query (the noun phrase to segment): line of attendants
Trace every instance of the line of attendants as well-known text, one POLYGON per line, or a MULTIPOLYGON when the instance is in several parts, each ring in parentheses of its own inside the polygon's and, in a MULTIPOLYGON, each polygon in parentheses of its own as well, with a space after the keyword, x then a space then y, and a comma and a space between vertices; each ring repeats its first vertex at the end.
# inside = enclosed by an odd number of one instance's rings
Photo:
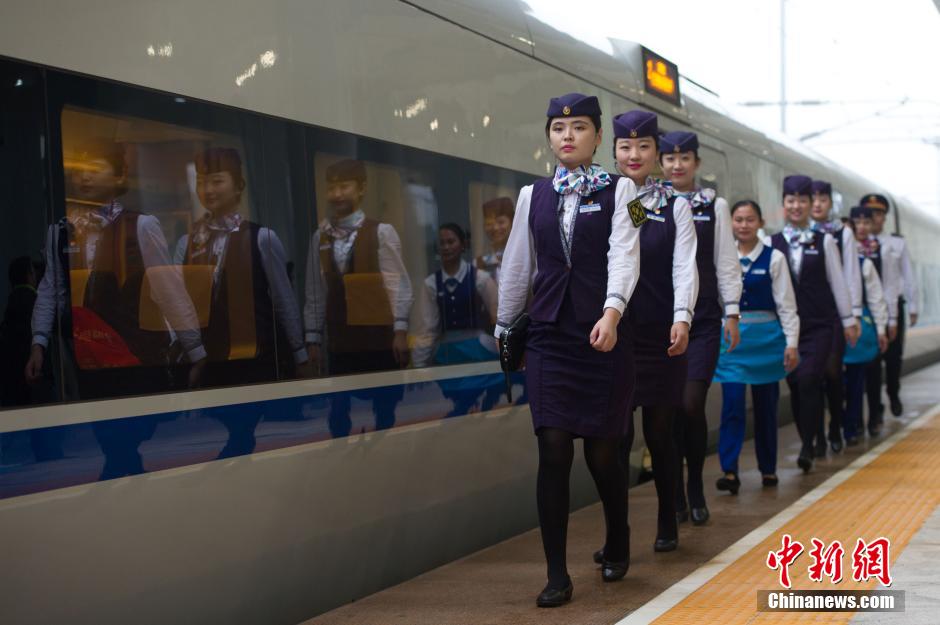
MULTIPOLYGON (((698 137, 690 132, 660 133, 656 114, 635 109, 613 117, 615 174, 593 162, 602 138, 602 113, 596 97, 573 93, 550 99, 545 134, 558 163, 553 175, 521 189, 502 263, 495 337, 528 316, 524 371, 539 454, 537 502, 548 581, 535 600, 539 607, 555 607, 572 599, 573 587, 565 561, 570 472, 576 438, 582 438, 585 459, 602 501, 606 528, 605 545, 593 555, 606 583, 624 578, 630 561, 626 460, 634 438, 633 413, 640 409, 644 435, 651 457, 658 500, 656 552, 678 548, 678 524, 690 519, 698 526, 708 521, 702 473, 707 441, 706 396, 713 379, 722 385, 720 452, 723 475, 717 488, 735 493, 739 490, 738 459, 745 434, 745 387, 752 385, 757 456, 764 487, 776 487, 778 381, 786 379, 802 444, 798 465, 810 472, 814 457, 827 453, 824 419, 826 398, 830 403, 829 441, 834 452, 860 441, 862 396, 867 384, 870 407, 868 433, 876 437, 881 427, 881 359, 891 360, 890 342, 900 359, 902 301, 917 302, 904 239, 881 232, 889 203, 881 194, 865 196, 844 225, 832 218, 831 186, 799 174, 784 178, 782 200, 787 223, 782 232, 764 239, 762 209, 751 199, 729 204, 694 181, 700 163, 698 137), (666 179, 653 177, 660 166, 666 179)), ((900 415, 898 365, 888 364, 889 396, 894 414, 900 415)))

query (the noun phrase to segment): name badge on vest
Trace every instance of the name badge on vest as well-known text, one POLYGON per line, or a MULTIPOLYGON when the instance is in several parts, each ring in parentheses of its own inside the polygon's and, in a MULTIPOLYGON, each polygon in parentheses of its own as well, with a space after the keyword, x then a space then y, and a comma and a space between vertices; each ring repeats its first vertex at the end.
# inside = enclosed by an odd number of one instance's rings
POLYGON ((647 212, 646 217, 647 219, 656 221, 661 223, 665 223, 665 216, 661 215, 657 215, 651 212, 647 212))
POLYGON ((693 216, 693 221, 708 222, 712 221, 711 220, 711 215, 705 214, 696 214, 694 215, 693 216))
POLYGON ((74 243, 70 243, 65 249, 65 253, 70 254, 80 254, 81 250, 80 246, 74 243))
POLYGON ((754 275, 765 275, 767 274, 767 270, 765 269, 754 269, 750 272, 754 275))
POLYGON ((319 248, 321 250, 328 250, 332 248, 332 245, 329 243, 325 244, 321 244, 319 248))
POLYGON ((819 250, 814 248, 808 248, 804 249, 804 254, 811 255, 817 255, 819 254, 819 250))
POLYGON ((588 213, 592 213, 601 211, 601 205, 598 203, 592 203, 588 204, 584 204, 579 207, 579 213, 581 214, 588 213))

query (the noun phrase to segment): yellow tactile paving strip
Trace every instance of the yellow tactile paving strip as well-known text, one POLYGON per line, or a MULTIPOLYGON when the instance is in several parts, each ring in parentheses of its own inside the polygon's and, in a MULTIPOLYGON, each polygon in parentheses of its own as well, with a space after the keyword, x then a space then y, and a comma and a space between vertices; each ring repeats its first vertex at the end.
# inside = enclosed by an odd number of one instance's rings
POLYGON ((655 625, 702 623, 720 623, 724 625, 762 623, 848 623, 855 613, 757 612, 757 590, 785 590, 778 585, 777 573, 766 566, 767 552, 781 549, 781 537, 787 533, 804 545, 804 551, 790 568, 793 590, 856 590, 873 588, 878 581, 859 583, 852 581, 852 552, 859 537, 869 541, 884 535, 891 540, 890 560, 893 564, 911 538, 940 503, 940 411, 915 430, 809 507, 656 620, 655 625), (809 555, 813 536, 828 544, 840 540, 846 552, 843 558, 843 580, 839 585, 809 581, 807 568, 812 561, 809 555))

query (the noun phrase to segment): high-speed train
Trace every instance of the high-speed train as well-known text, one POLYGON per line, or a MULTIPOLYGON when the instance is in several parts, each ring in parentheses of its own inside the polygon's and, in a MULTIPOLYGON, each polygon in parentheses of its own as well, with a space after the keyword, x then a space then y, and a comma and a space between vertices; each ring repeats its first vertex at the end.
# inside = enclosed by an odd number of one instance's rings
MULTIPOLYGON (((25 256, 38 263, 48 249, 47 238, 79 196, 82 147, 92 140, 120 147, 120 203, 156 229, 148 231, 169 256, 186 247, 206 211, 193 155, 214 147, 240 155, 240 215, 277 235, 277 261, 263 266, 288 280, 264 318, 224 358, 252 362, 264 334, 274 355, 241 377, 196 389, 187 385, 185 359, 98 365, 75 359, 74 335, 57 320, 39 384, 2 380, 20 400, 0 410, 0 623, 296 623, 535 526, 535 449, 525 397, 507 400, 493 359, 446 366, 419 362, 428 278, 437 270, 437 226, 458 222, 470 233, 467 262, 492 252, 483 204, 504 197, 514 202, 518 188, 552 171, 542 115, 549 97, 574 90, 599 96, 607 131, 612 115, 639 106, 659 113, 661 128, 695 130, 702 144, 702 181, 731 201, 756 198, 766 210, 769 232, 781 227, 780 184, 785 174, 800 173, 831 180, 845 208, 879 187, 784 138, 772 138, 732 120, 712 95, 685 80, 677 104, 646 92, 640 46, 616 41, 591 46, 542 22, 522 1, 473 0, 158 2, 5 2, 0 10, 0 253, 4 265, 25 256), (411 292, 402 297, 412 361, 410 367, 344 371, 322 351, 319 375, 302 375, 282 337, 308 317, 311 235, 328 212, 330 166, 350 159, 362 165, 362 206, 367 216, 393 228, 411 292), (480 394, 460 407, 449 392, 455 383, 475 384, 480 394), (91 367, 98 383, 93 394, 83 384, 91 367)), ((922 363, 940 357, 939 300, 940 220, 891 194, 891 228, 908 239, 920 285, 921 327, 909 335, 908 355, 922 363)), ((584 506, 595 496, 586 468, 575 463, 571 505, 584 506)), ((81 308, 87 274, 67 269, 54 274, 68 283, 72 309, 81 308)), ((165 332, 169 321, 141 305, 132 318, 149 332, 165 332)), ((186 292, 203 327, 204 306, 189 289, 200 277, 191 271, 186 292)), ((597 158, 612 170, 611 134, 607 132, 597 158)), ((46 253, 45 273, 61 266, 46 253)))

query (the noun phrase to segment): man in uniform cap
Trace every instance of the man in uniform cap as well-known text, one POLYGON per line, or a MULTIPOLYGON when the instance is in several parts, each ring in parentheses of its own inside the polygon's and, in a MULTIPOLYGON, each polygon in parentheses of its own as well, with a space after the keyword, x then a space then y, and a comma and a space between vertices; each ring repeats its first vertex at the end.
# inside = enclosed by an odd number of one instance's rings
MULTIPOLYGON (((905 308, 910 315, 910 323, 913 327, 917 323, 918 315, 917 285, 906 241, 898 234, 891 234, 884 231, 886 216, 891 208, 887 198, 880 194, 869 194, 862 197, 861 206, 871 208, 873 213, 873 232, 881 245, 883 270, 885 275, 886 297, 890 297, 889 310, 897 308, 898 313, 895 319, 889 319, 889 338, 891 342, 887 351, 884 355, 887 391, 893 416, 900 416, 903 411, 903 405, 900 399, 900 381, 905 331, 905 308)), ((880 361, 876 363, 880 375, 880 361)))

